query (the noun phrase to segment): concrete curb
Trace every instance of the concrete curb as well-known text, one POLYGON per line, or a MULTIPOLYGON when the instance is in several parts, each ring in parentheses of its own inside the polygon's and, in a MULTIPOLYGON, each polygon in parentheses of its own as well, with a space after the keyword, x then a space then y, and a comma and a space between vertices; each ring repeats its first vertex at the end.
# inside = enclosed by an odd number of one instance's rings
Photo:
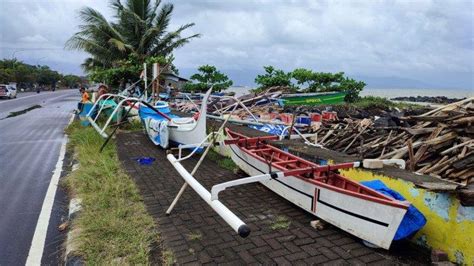
MULTIPOLYGON (((85 265, 84 261, 77 251, 78 249, 77 243, 75 240, 79 237, 80 233, 80 229, 73 229, 68 232, 66 240, 65 247, 64 265, 71 266, 85 265)), ((81 204, 82 200, 78 198, 72 198, 69 203, 69 210, 68 217, 69 225, 75 219, 77 215, 81 210, 81 204)), ((79 164, 75 163, 72 167, 72 171, 79 169, 79 164)))

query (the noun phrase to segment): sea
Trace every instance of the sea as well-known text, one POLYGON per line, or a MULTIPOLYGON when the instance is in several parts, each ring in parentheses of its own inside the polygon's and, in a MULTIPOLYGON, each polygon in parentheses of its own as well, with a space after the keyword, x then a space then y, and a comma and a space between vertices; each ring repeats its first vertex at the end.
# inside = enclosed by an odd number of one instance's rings
MULTIPOLYGON (((428 89, 399 88, 366 88, 359 94, 362 96, 376 96, 390 99, 390 98, 407 96, 405 97, 415 96, 445 96, 449 98, 455 98, 459 99, 464 98, 474 97, 474 89, 428 89)), ((226 92, 235 92, 237 97, 245 94, 249 92, 252 88, 244 86, 234 86, 226 90, 226 92)))

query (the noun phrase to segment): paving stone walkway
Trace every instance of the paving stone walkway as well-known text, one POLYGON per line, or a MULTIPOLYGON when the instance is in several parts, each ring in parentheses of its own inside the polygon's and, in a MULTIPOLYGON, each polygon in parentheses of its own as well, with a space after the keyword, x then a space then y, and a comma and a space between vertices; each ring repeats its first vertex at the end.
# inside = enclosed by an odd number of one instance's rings
MULTIPOLYGON (((165 211, 184 182, 165 157, 165 151, 153 146, 142 132, 133 133, 120 133, 117 137, 119 158, 126 171, 136 182, 140 190, 149 213, 156 219, 163 243, 163 248, 173 252, 178 264, 286 264, 296 264, 300 265, 311 264, 394 264, 407 263, 406 257, 402 263, 398 257, 383 250, 374 250, 363 245, 360 240, 332 226, 319 231, 310 227, 310 221, 316 219, 258 183, 227 189, 219 195, 225 205, 249 225, 252 231, 248 238, 240 238, 189 186, 170 216, 165 216, 165 211), (275 221, 280 216, 286 217, 290 223, 289 228, 275 229, 271 228, 275 221), (143 156, 156 158, 152 165, 141 165, 135 160, 143 156)), ((206 159, 195 176, 208 190, 214 184, 238 178, 233 172, 219 167, 216 162, 206 159)), ((185 161, 184 165, 189 170, 197 162, 197 158, 185 161)))

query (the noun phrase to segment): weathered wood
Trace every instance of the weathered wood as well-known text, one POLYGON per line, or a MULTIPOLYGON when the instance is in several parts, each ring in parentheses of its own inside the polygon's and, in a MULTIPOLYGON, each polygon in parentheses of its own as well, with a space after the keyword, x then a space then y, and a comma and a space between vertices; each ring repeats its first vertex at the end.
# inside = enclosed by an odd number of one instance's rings
POLYGON ((409 158, 409 169, 410 171, 414 171, 415 169, 415 163, 414 159, 413 144, 411 139, 409 139, 407 143, 409 158))
POLYGON ((432 132, 437 128, 435 127, 430 127, 428 128, 403 128, 405 131, 412 135, 420 135, 427 134, 432 132))
POLYGON ((464 147, 464 146, 469 144, 474 143, 474 140, 468 140, 470 141, 466 141, 462 143, 456 145, 448 149, 443 151, 439 154, 444 155, 445 155, 452 152, 453 151, 454 151, 459 148, 464 147))
POLYGON ((474 123, 474 116, 466 116, 468 117, 463 117, 452 121, 452 124, 462 125, 463 124, 474 123))
POLYGON ((452 184, 437 182, 422 182, 420 183, 416 183, 414 184, 418 187, 424 188, 431 191, 444 191, 442 192, 456 191, 459 186, 458 184, 452 184))

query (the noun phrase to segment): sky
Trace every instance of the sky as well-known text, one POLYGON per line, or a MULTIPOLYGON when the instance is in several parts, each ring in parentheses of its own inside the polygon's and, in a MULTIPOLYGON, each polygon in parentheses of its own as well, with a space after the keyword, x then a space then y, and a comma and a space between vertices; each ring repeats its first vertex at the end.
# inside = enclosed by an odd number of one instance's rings
MULTIPOLYGON (((203 36, 174 51, 176 65, 183 77, 190 77, 199 65, 210 64, 216 66, 233 80, 235 85, 252 86, 256 75, 263 73, 263 66, 270 65, 288 71, 301 67, 324 72, 345 72, 348 76, 366 81, 371 87, 424 87, 474 89, 474 1, 441 1, 423 0, 401 1, 330 1, 276 0, 272 1, 252 0, 196 0, 192 1, 177 0, 171 1, 175 7, 170 30, 192 21, 197 25, 185 32, 183 36, 199 33, 203 36)), ((108 0, 0 0, 0 58, 17 58, 31 64, 46 64, 63 73, 83 74, 80 65, 87 56, 84 52, 65 50, 64 43, 79 29, 78 9, 87 6, 93 7, 109 18, 113 19, 108 0)))

